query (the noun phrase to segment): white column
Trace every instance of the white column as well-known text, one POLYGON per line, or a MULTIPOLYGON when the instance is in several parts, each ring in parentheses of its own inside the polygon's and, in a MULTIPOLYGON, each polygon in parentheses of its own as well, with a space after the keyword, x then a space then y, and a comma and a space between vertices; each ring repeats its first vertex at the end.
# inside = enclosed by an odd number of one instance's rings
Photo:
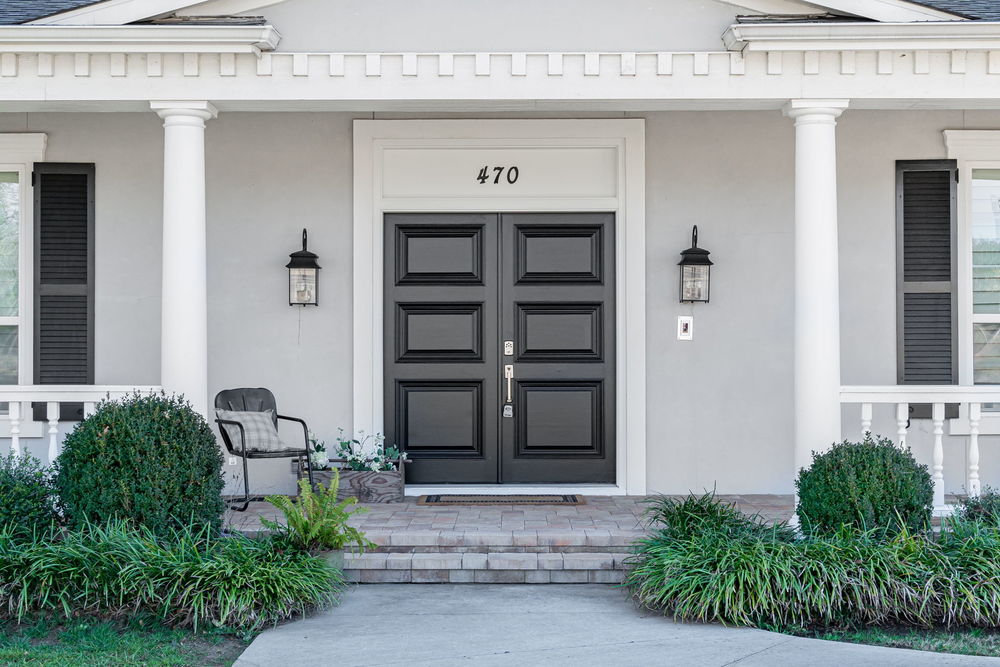
POLYGON ((217 117, 217 110, 206 101, 152 102, 151 107, 164 121, 164 182, 163 207, 161 358, 161 383, 168 392, 183 393, 197 411, 208 415, 207 339, 206 224, 204 135, 205 121, 217 117))
POLYGON ((847 100, 792 100, 785 106, 784 113, 795 121, 795 183, 794 364, 794 419, 795 473, 811 464, 811 451, 823 451, 841 438, 840 374, 839 271, 835 127, 837 118, 848 105, 847 100))

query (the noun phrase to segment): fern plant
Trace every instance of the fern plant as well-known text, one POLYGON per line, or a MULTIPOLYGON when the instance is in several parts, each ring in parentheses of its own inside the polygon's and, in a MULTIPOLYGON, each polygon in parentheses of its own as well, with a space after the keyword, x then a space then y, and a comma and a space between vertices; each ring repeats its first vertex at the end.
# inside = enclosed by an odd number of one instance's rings
POLYGON ((310 553, 326 550, 340 550, 355 544, 359 552, 376 547, 374 543, 367 539, 363 531, 349 525, 348 521, 353 514, 364 512, 366 508, 351 508, 359 502, 354 496, 338 502, 339 472, 335 470, 328 488, 319 482, 314 490, 306 479, 299 480, 299 496, 294 499, 281 495, 269 495, 265 499, 285 515, 285 525, 265 519, 260 520, 266 527, 283 535, 293 546, 310 553))

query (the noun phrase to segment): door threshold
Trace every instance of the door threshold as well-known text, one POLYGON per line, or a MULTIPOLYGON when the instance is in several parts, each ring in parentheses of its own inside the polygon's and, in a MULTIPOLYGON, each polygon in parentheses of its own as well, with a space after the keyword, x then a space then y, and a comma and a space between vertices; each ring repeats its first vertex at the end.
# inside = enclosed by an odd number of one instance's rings
POLYGON ((576 494, 594 496, 626 496, 624 489, 614 484, 429 484, 407 484, 405 488, 405 496, 411 497, 434 494, 468 494, 491 495, 526 494, 576 494))

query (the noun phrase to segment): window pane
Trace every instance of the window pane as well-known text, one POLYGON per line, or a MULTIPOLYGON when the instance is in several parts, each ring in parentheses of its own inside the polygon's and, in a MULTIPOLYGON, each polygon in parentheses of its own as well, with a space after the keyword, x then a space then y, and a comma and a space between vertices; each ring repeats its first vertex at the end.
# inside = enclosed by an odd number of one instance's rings
POLYGON ((6 325, 0 327, 0 384, 18 384, 18 327, 6 325))
POLYGON ((970 218, 972 231, 973 297, 973 312, 979 314, 1000 314, 1000 170, 990 169, 974 169, 972 173, 970 218))
POLYGON ((18 316, 18 289, 20 206, 20 186, 17 172, 0 172, 0 316, 18 316))

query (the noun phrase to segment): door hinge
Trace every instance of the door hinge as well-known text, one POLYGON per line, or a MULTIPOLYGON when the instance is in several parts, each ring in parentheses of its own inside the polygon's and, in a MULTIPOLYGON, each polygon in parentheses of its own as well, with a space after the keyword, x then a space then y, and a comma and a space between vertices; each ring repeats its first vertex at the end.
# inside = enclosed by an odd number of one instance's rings
POLYGON ((33 171, 31 173, 31 179, 30 183, 32 187, 35 187, 36 183, 37 172, 33 171))

